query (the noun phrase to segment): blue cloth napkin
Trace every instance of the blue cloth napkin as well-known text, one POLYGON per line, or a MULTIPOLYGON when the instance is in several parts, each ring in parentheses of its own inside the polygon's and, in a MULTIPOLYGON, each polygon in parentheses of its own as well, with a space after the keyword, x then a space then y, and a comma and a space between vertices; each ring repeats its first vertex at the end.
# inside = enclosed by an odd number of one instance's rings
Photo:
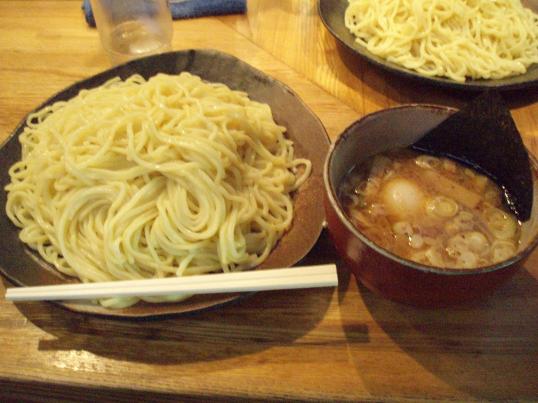
MULTIPOLYGON (((178 19, 193 18, 212 15, 237 14, 246 12, 246 0, 170 0, 170 8, 173 19, 178 19)), ((95 27, 95 21, 89 0, 83 0, 82 9, 83 9, 86 21, 90 26, 95 27)))

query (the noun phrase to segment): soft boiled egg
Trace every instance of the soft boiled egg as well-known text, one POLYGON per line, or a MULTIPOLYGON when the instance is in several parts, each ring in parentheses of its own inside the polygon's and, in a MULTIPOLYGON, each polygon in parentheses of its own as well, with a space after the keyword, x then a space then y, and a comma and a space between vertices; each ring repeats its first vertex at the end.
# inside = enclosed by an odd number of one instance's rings
POLYGON ((425 198, 423 192, 417 184, 410 180, 401 178, 394 178, 385 184, 382 189, 382 198, 387 209, 391 213, 401 218, 417 215, 424 207, 425 198))

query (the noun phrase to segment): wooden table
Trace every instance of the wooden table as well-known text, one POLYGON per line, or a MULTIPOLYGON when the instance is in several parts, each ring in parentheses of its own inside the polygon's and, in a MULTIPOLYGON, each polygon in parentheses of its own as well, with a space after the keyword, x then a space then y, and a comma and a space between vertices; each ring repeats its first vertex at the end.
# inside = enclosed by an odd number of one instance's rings
MULTIPOLYGON (((0 399, 128 400, 135 398, 182 400, 198 399, 243 400, 269 399, 324 400, 429 400, 538 399, 538 254, 534 254, 522 271, 487 300, 448 309, 426 310, 413 308, 384 300, 357 284, 340 264, 340 288, 287 292, 263 292, 222 308, 191 315, 151 320, 113 320, 71 313, 49 303, 12 304, 0 299, 0 399)), ((356 59, 340 49, 319 21, 315 1, 250 1, 248 15, 175 21, 173 49, 214 48, 233 54, 291 86, 319 116, 333 139, 352 121, 369 112, 407 102, 431 102, 459 106, 468 100, 468 94, 436 88, 395 77, 356 59)), ((95 30, 86 26, 80 8, 80 1, 0 1, 0 139, 4 139, 29 110, 63 87, 108 67, 95 30)), ((538 91, 521 91, 507 95, 514 117, 528 147, 538 155, 538 91)), ((311 260, 335 260, 330 242, 323 235, 311 260)))

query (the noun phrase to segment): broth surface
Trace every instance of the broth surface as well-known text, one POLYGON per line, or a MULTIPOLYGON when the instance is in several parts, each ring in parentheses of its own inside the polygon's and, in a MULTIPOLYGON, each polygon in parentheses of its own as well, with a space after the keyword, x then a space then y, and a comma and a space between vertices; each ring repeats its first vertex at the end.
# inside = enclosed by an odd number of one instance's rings
POLYGON ((404 258, 435 267, 468 268, 488 266, 507 259, 516 254, 519 241, 521 225, 502 203, 501 189, 489 178, 452 160, 417 153, 408 149, 401 149, 377 155, 352 169, 346 176, 339 190, 339 196, 345 212, 354 225, 376 244, 404 258))

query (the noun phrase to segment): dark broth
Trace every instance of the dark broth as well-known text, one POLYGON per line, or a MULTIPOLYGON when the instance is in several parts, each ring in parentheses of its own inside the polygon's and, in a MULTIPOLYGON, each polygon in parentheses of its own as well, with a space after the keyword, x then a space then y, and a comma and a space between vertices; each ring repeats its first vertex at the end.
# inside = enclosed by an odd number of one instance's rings
POLYGON ((378 155, 355 167, 347 174, 339 190, 339 196, 345 211, 352 223, 373 242, 401 257, 431 266, 457 268, 471 268, 487 266, 508 259, 516 253, 520 234, 520 223, 502 204, 501 191, 497 185, 487 177, 449 159, 420 154, 408 149, 401 149, 378 155))

